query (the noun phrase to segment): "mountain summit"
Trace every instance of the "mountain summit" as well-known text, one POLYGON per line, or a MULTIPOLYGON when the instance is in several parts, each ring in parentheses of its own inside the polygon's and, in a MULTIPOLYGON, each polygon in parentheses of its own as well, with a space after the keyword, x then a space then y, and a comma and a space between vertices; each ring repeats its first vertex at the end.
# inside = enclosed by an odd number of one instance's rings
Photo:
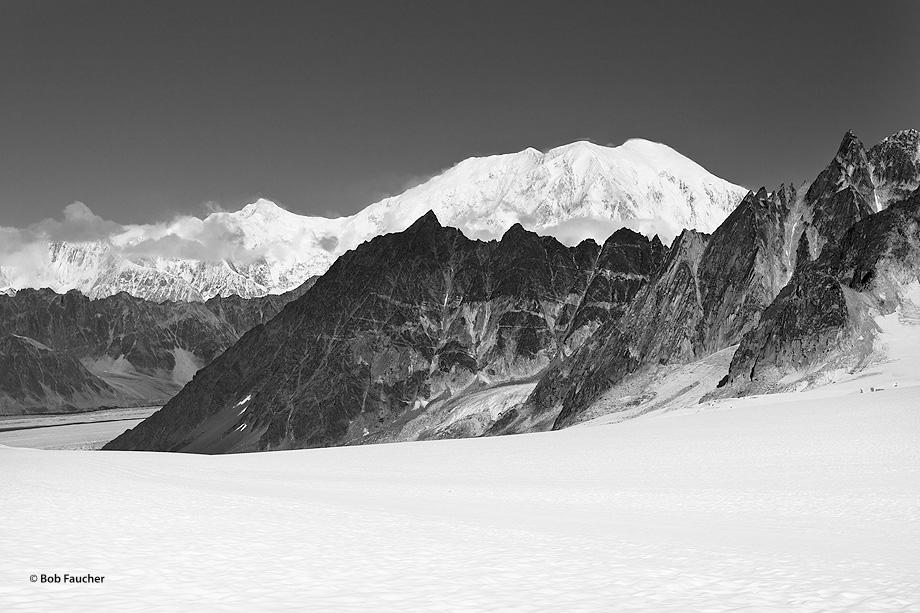
POLYGON ((472 238, 499 238, 513 223, 520 223, 527 229, 554 236, 572 245, 588 237, 601 241, 618 227, 628 226, 650 236, 658 234, 670 240, 686 227, 711 232, 732 211, 747 191, 712 175, 703 168, 665 145, 639 139, 633 139, 618 147, 607 147, 581 140, 542 153, 532 148, 513 154, 468 159, 419 186, 370 206, 355 216, 373 224, 388 219, 401 220, 404 224, 432 209, 444 224, 459 228, 472 238))
POLYGON ((0 292, 7 288, 48 287, 60 292, 76 289, 91 297, 105 297, 122 291, 151 300, 200 300, 235 294, 247 297, 284 292, 302 284, 308 278, 324 273, 341 254, 376 236, 404 230, 430 210, 443 225, 458 228, 469 238, 498 239, 517 222, 529 230, 551 235, 572 246, 590 237, 602 243, 616 228, 627 227, 651 237, 657 234, 668 242, 686 226, 710 233, 739 203, 747 190, 718 178, 668 146, 634 138, 617 148, 580 141, 541 152, 532 147, 516 153, 470 158, 408 190, 378 202, 347 218, 301 217, 264 198, 233 212, 215 212, 203 219, 185 217, 164 225, 122 227, 122 231, 92 242, 49 240, 32 251, 40 256, 0 262, 0 292))

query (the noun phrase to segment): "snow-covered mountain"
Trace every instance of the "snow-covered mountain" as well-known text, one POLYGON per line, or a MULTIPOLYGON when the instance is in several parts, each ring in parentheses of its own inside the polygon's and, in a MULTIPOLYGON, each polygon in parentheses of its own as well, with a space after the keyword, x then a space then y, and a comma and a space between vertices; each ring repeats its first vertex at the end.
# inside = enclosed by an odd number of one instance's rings
POLYGON ((429 210, 434 211, 443 224, 456 227, 472 238, 497 238, 515 223, 542 234, 551 234, 572 245, 586 238, 602 240, 623 225, 651 236, 657 234, 668 243, 684 227, 712 232, 748 191, 719 178, 667 146, 635 138, 616 148, 580 141, 544 152, 531 148, 517 153, 468 159, 404 193, 380 201, 351 216, 338 218, 298 216, 263 198, 235 212, 215 212, 205 218, 185 217, 167 224, 127 226, 99 240, 87 242, 45 241, 30 258, 20 258, 12 264, 0 258, 0 288, 49 287, 60 293, 74 288, 92 297, 104 297, 121 291, 152 300, 199 300, 236 294, 246 297, 289 291, 313 276, 322 274, 340 254, 375 236, 403 230, 429 210))
POLYGON ((711 232, 734 208, 748 190, 715 177, 700 166, 665 145, 634 138, 620 147, 606 147, 583 141, 553 149, 544 154, 532 148, 515 154, 468 159, 433 179, 400 195, 378 202, 356 215, 379 227, 388 227, 393 219, 403 220, 406 226, 431 209, 444 224, 459 228, 474 238, 496 238, 516 222, 538 233, 562 234, 561 238, 574 242, 586 237, 605 238, 617 227, 626 226, 652 234, 659 233, 670 241, 685 226, 711 232))

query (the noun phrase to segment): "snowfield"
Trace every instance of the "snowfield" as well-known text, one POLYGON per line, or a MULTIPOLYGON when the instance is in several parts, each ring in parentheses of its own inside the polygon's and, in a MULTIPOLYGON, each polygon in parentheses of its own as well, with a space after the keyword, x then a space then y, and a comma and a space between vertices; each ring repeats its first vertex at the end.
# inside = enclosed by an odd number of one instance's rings
POLYGON ((242 611, 275 610, 338 611, 684 611, 717 612, 920 611, 920 386, 902 386, 877 392, 828 395, 819 391, 731 401, 646 416, 617 424, 582 426, 554 433, 213 457, 147 453, 47 451, 0 447, 4 491, 0 503, 0 611, 242 611), (30 574, 105 576, 99 584, 31 584, 30 574))

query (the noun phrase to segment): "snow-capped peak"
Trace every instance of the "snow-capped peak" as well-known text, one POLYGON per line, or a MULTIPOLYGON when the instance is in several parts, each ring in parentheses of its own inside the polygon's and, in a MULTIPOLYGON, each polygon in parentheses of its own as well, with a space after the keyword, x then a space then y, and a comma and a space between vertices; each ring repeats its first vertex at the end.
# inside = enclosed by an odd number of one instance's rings
MULTIPOLYGON (((571 245, 589 237, 601 241, 622 226, 669 240, 685 227, 712 232, 748 191, 718 178, 666 145, 633 138, 617 148, 579 141, 543 152, 531 147, 515 153, 469 158, 401 194, 384 199, 351 216, 334 219, 297 215, 262 197, 235 212, 216 212, 204 218, 184 217, 165 224, 123 227, 123 231, 93 243, 49 243, 39 268, 27 284, 0 282, 0 287, 48 286, 60 291, 76 289, 96 298, 124 291, 146 298, 199 300, 233 293, 249 296, 283 292, 295 288, 311 276, 322 274, 340 254, 377 235, 404 230, 430 210, 444 225, 455 226, 472 238, 496 239, 517 222, 529 230, 552 235, 571 245)), ((0 276, 21 280, 27 277, 18 271, 0 270, 0 276)))
POLYGON ((293 215, 291 213, 270 200, 264 198, 260 198, 254 202, 246 205, 235 215, 242 217, 253 217, 257 216, 268 219, 275 219, 287 215, 293 215))
POLYGON ((384 220, 400 220, 389 231, 402 229, 429 210, 433 210, 444 224, 454 226, 476 238, 496 238, 516 222, 528 229, 554 235, 571 244, 587 237, 602 240, 618 227, 626 226, 670 239, 685 227, 710 232, 719 224, 746 194, 747 190, 722 180, 667 146, 635 138, 617 148, 580 141, 554 148, 543 154, 532 148, 513 154, 468 159, 413 189, 370 206, 356 215, 376 224, 384 220))

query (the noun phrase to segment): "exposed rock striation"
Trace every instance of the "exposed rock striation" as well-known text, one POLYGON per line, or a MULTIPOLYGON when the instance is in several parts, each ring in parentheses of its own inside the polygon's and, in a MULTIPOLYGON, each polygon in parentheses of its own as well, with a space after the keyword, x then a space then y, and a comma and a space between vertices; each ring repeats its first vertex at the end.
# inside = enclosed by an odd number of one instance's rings
POLYGON ((868 159, 872 167, 872 178, 876 186, 877 209, 883 209, 891 203, 905 199, 920 186, 920 130, 910 129, 891 135, 869 150, 868 159))
POLYGON ((789 374, 799 375, 788 380, 797 385, 807 374, 817 374, 818 368, 832 362, 836 368, 851 368, 859 364, 871 348, 876 327, 871 317, 892 313, 902 302, 903 288, 920 280, 920 195, 916 192, 907 200, 896 204, 852 226, 836 244, 825 249, 818 259, 799 269, 765 312, 758 325, 745 336, 733 358, 725 385, 718 395, 736 395, 786 389, 781 380, 789 374))
POLYGON ((10 334, 0 338, 0 414, 9 414, 39 412, 60 412, 99 407, 101 403, 116 404, 124 399, 108 384, 88 371, 78 360, 63 353, 54 350, 30 338, 10 334))
POLYGON ((606 324, 568 360, 555 366, 545 374, 523 406, 510 410, 491 431, 496 434, 565 427, 574 423, 600 398, 632 374, 649 371, 659 366, 689 363, 739 343, 744 335, 758 324, 762 313, 791 278, 794 271, 819 255, 824 246, 837 240, 850 226, 873 213, 874 186, 867 154, 859 140, 848 131, 830 164, 807 189, 799 190, 784 185, 772 194, 763 189, 748 195, 711 236, 686 230, 674 243, 662 267, 615 324, 606 324))
POLYGON ((499 241, 472 241, 456 229, 442 227, 431 211, 402 233, 380 236, 343 255, 305 296, 287 306, 275 319, 246 333, 240 341, 203 370, 166 406, 137 427, 112 441, 106 448, 217 452, 304 447, 479 434, 493 424, 490 411, 457 412, 461 398, 485 391, 498 393, 531 384, 542 371, 577 349, 599 325, 617 319, 660 263, 665 250, 661 243, 625 229, 616 232, 601 246, 590 240, 571 248, 513 225, 499 241))
POLYGON ((909 204, 894 203, 918 181, 917 133, 908 130, 888 138, 868 152, 849 131, 829 164, 810 185, 750 193, 712 234, 685 229, 668 249, 627 230, 616 232, 602 247, 588 240, 571 248, 513 225, 498 242, 473 242, 428 214, 403 233, 379 237, 342 256, 312 290, 270 322, 251 331, 200 374, 160 412, 108 445, 113 449, 153 449, 212 453, 523 432, 565 427, 598 413, 668 405, 649 388, 680 369, 681 384, 667 386, 671 395, 693 403, 713 390, 727 363, 732 365, 717 394, 767 389, 784 373, 837 356, 859 354, 854 344, 868 338, 872 314, 898 305, 903 284, 917 277, 915 219, 909 204), (706 383, 692 382, 693 363, 706 373, 706 383))
MULTIPOLYGON (((238 297, 214 298, 205 303, 168 302, 160 303, 149 302, 123 293, 103 299, 93 300, 75 291, 60 295, 48 290, 21 290, 12 296, 0 295, 0 334, 32 339, 63 359, 75 360, 118 392, 117 399, 100 392, 95 405, 156 404, 164 402, 174 395, 200 367, 210 362, 251 328, 270 320, 285 304, 308 290, 309 283, 286 295, 273 295, 248 300, 238 297)), ((35 387, 21 379, 30 390, 28 407, 43 407, 41 396, 35 387)), ((94 388, 90 385, 79 404, 69 403, 74 408, 91 408, 94 388)), ((59 394, 49 392, 46 405, 60 407, 59 394)), ((10 398, 20 397, 10 389, 10 398)), ((14 404, 11 400, 6 407, 11 411, 14 404)), ((73 371, 63 367, 56 372, 73 371)))

